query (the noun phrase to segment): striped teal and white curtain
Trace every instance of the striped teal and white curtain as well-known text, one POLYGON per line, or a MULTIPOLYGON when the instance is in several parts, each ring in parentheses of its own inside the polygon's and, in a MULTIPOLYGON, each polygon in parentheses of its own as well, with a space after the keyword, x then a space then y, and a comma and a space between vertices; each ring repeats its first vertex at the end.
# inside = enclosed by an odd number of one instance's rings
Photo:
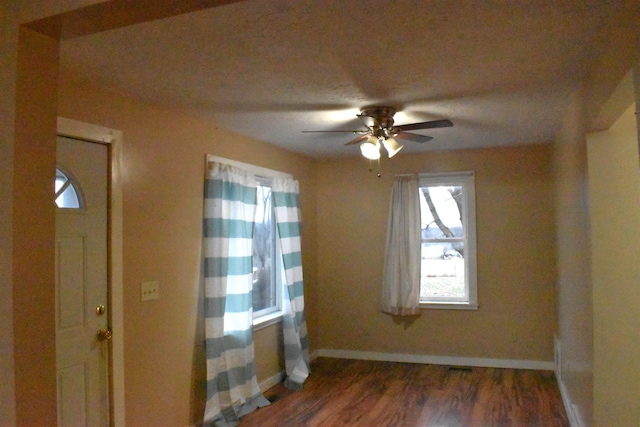
POLYGON ((241 416, 269 403, 261 393, 256 379, 252 325, 252 259, 253 225, 257 201, 255 177, 245 170, 220 163, 212 163, 205 184, 203 235, 205 298, 205 322, 207 365, 207 399, 203 426, 236 426, 241 416))
POLYGON ((280 241, 286 280, 285 293, 283 305, 283 329, 285 349, 285 363, 286 375, 285 384, 289 389, 300 390, 310 371, 307 333, 304 306, 302 263, 301 252, 299 194, 298 182, 292 179, 274 178, 272 185, 277 226, 280 241))

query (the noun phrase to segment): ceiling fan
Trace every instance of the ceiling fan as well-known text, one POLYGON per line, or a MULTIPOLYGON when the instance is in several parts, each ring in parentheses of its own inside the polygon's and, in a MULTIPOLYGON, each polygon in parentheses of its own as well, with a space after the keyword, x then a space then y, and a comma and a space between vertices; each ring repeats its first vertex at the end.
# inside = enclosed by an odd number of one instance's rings
POLYGON ((395 126, 393 118, 396 112, 396 108, 385 106, 365 107, 357 116, 368 129, 359 130, 315 131, 302 131, 306 133, 317 132, 348 132, 360 135, 344 145, 352 145, 360 143, 362 155, 368 159, 375 160, 380 158, 380 145, 384 146, 390 158, 402 149, 403 145, 398 142, 396 138, 419 143, 426 143, 434 138, 409 132, 414 130, 429 129, 448 127, 452 127, 453 123, 446 119, 415 123, 395 126))

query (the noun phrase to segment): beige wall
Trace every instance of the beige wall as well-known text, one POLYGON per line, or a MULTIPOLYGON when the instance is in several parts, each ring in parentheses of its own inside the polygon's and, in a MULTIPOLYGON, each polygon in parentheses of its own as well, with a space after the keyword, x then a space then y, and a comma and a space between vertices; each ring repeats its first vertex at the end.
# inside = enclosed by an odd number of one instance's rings
POLYGON ((637 313, 640 302, 640 264, 637 259, 640 252, 640 175, 638 157, 638 133, 635 116, 635 105, 632 105, 614 125, 607 131, 589 135, 588 141, 589 189, 591 213, 591 227, 593 287, 594 347, 594 426, 637 426, 640 419, 640 359, 639 355, 640 331, 640 318, 637 313))
MULTIPOLYGON (((204 339, 201 299, 200 272, 201 227, 205 157, 207 153, 290 173, 300 181, 305 284, 309 301, 314 293, 315 223, 315 185, 314 162, 308 158, 218 129, 208 121, 191 117, 181 112, 152 107, 112 92, 108 92, 65 75, 59 86, 59 115, 120 130, 123 134, 122 176, 124 232, 124 313, 126 421, 128 425, 186 425, 202 419, 205 398, 204 339), (140 282, 158 279, 160 287, 160 300, 140 303, 140 282)), ((257 371, 260 382, 278 373, 283 367, 277 344, 279 340, 279 326, 272 326, 256 332, 257 371)), ((313 343, 314 317, 310 309, 309 318, 310 337, 313 343)))
POLYGON ((13 234, 12 230, 13 172, 13 151, 15 108, 15 88, 17 41, 17 24, 12 19, 7 2, 0 2, 0 50, 2 54, 2 59, 0 67, 0 373, 0 425, 10 425, 15 424, 15 386, 13 344, 13 309, 12 248, 13 234))
POLYGON ((535 145, 524 147, 442 152, 398 156, 383 162, 381 179, 368 171, 368 163, 361 158, 320 161, 318 171, 318 338, 315 348, 427 355, 549 361, 553 359, 553 334, 556 328, 555 283, 556 279, 553 183, 550 167, 551 146, 535 145), (399 173, 457 171, 473 170, 476 174, 476 195, 478 262, 478 299, 480 307, 477 311, 427 310, 414 322, 402 323, 378 311, 388 207, 393 175, 399 173))
POLYGON ((49 424, 56 422, 56 384, 54 259, 55 209, 51 202, 50 186, 54 179, 55 140, 54 135, 56 126, 55 105, 58 42, 27 29, 21 28, 18 48, 16 90, 16 127, 13 157, 13 259, 12 272, 14 301, 19 301, 20 305, 14 304, 13 319, 15 376, 22 379, 15 386, 17 422, 26 425, 34 422, 49 424), (33 405, 33 400, 41 397, 38 405, 33 405), (38 307, 36 317, 31 307, 38 307))
POLYGON ((581 87, 572 96, 570 105, 563 119, 563 124, 554 146, 554 176, 556 184, 556 212, 558 271, 558 314, 559 324, 558 335, 562 360, 560 371, 562 384, 566 389, 568 399, 576 408, 585 425, 590 425, 592 409, 592 339, 593 323, 592 302, 590 237, 586 140, 585 110, 585 93, 581 87))

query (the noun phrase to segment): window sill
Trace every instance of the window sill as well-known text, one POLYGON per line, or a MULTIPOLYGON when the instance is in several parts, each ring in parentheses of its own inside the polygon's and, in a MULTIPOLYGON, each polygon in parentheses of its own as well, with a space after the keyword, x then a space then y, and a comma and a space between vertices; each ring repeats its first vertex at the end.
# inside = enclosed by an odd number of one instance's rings
POLYGON ((479 307, 477 303, 470 303, 448 302, 420 302, 420 309, 433 309, 456 310, 477 310, 479 307))
POLYGON ((275 311, 277 312, 270 313, 261 317, 253 319, 253 330, 256 331, 267 327, 275 324, 281 322, 283 314, 283 311, 275 311))

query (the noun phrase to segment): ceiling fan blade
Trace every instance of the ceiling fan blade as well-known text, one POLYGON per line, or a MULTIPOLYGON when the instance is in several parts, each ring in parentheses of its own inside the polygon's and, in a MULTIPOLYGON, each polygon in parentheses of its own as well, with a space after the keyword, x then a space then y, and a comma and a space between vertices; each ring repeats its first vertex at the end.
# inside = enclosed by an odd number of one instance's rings
POLYGON ((313 131, 303 130, 302 133, 333 133, 337 132, 348 133, 361 134, 368 133, 368 130, 317 130, 313 131))
POLYGON ((376 123, 376 121, 373 117, 362 114, 358 114, 357 116, 364 124, 366 126, 369 128, 373 127, 376 123))
POLYGON ((445 119, 441 120, 437 120, 417 123, 403 125, 394 127, 398 130, 403 131, 407 131, 425 129, 442 128, 447 127, 451 127, 454 125, 450 120, 445 119))
POLYGON ((368 135, 362 135, 346 143, 345 145, 354 145, 359 143, 365 140, 370 136, 368 135))
POLYGON ((429 141, 433 139, 433 137, 415 134, 407 132, 399 132, 396 136, 397 139, 401 139, 419 143, 424 143, 429 141))

